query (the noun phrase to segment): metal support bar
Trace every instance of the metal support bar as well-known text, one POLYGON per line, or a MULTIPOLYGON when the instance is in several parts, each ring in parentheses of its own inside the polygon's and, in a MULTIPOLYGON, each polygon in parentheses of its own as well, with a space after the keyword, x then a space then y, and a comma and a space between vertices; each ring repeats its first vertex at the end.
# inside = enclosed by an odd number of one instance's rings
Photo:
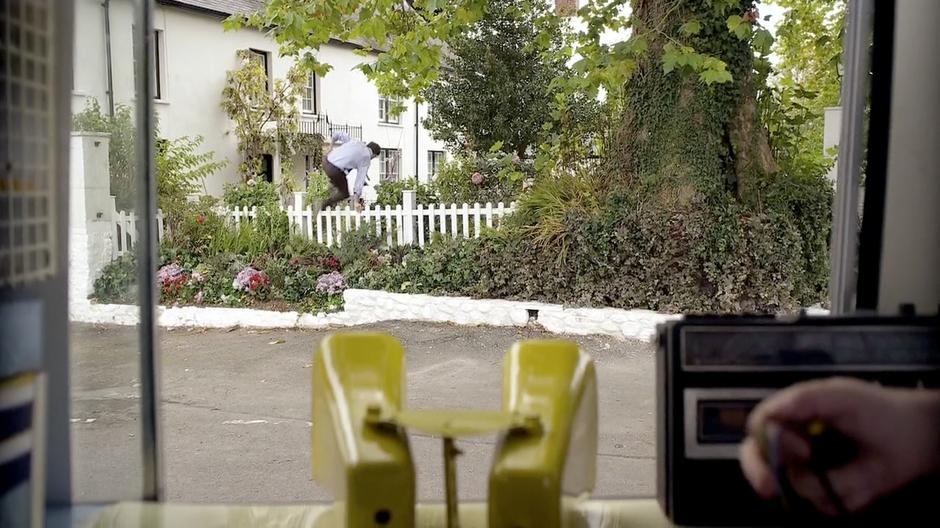
POLYGON ((443 437, 443 444, 444 469, 445 479, 446 503, 446 515, 447 528, 459 528, 457 485, 456 466, 456 458, 462 453, 456 446, 455 440, 450 437, 443 437))
POLYGON ((157 268, 156 251, 156 192, 154 166, 154 151, 153 82, 154 78, 153 57, 153 0, 138 0, 136 7, 136 20, 134 38, 138 40, 136 63, 136 92, 138 192, 138 206, 140 218, 148 220, 141 222, 138 245, 138 280, 140 295, 140 349, 142 474, 143 480, 142 499, 152 501, 159 501, 162 497, 162 476, 160 454, 159 415, 159 367, 157 362, 156 313, 155 305, 157 300, 153 271, 157 268))
POLYGON ((833 208, 830 291, 831 311, 833 315, 848 313, 853 310, 856 288, 859 176, 863 152, 864 116, 869 72, 869 38, 871 33, 873 0, 855 0, 848 3, 847 22, 843 54, 842 109, 843 107, 836 192, 833 208))

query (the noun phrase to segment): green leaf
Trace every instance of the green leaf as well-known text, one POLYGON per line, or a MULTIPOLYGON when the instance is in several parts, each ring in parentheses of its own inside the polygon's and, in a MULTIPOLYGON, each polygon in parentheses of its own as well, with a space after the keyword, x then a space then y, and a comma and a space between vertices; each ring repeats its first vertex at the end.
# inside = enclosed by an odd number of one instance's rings
POLYGON ((731 72, 711 69, 707 69, 702 71, 699 75, 700 80, 709 85, 716 83, 723 83, 732 81, 732 77, 731 72))
POLYGON ((640 55, 646 53, 648 50, 648 43, 647 39, 641 36, 638 36, 632 39, 633 45, 633 51, 635 55, 640 55))
POLYGON ((680 55, 675 52, 671 53, 664 53, 662 59, 662 63, 663 71, 666 75, 671 72, 676 68, 678 60, 680 59, 680 55))
POLYGON ((504 143, 501 141, 495 141, 489 150, 492 153, 500 152, 503 147, 504 143))
POLYGON ((732 15, 727 18, 726 23, 727 27, 731 32, 735 32, 737 29, 744 21, 742 17, 738 15, 732 15))
POLYGON ((766 55, 770 53, 771 48, 774 42, 774 37, 767 29, 761 28, 754 33, 753 44, 755 50, 762 55, 766 55))
POLYGON ((680 27, 680 32, 687 35, 694 35, 698 34, 701 30, 701 25, 699 21, 695 19, 692 19, 685 23, 680 27))

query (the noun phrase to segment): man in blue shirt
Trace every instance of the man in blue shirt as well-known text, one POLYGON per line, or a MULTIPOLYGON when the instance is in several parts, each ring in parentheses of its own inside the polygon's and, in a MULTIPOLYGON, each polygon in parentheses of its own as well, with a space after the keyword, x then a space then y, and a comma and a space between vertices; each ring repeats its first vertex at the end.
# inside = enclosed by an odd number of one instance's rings
POLYGON ((323 164, 323 169, 333 187, 329 198, 324 202, 323 207, 329 207, 350 197, 348 186, 347 175, 352 170, 356 170, 356 178, 352 194, 357 210, 360 210, 360 199, 364 185, 368 177, 368 171, 372 159, 378 157, 382 148, 374 142, 364 143, 360 141, 350 141, 333 149, 325 158, 323 164))

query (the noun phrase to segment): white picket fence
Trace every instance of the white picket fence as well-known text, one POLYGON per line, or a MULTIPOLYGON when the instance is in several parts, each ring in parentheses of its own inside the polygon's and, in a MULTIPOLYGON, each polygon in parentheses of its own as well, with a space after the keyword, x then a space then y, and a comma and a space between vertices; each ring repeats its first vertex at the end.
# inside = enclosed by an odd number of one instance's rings
MULTIPOLYGON (((284 208, 294 232, 330 247, 341 244, 343 233, 367 225, 389 245, 427 245, 435 235, 467 238, 479 237, 484 229, 498 228, 503 218, 514 210, 516 203, 478 204, 415 204, 415 191, 403 191, 403 204, 393 207, 370 204, 361 213, 348 206, 337 209, 326 209, 315 215, 312 209, 304 206, 304 193, 294 193, 293 203, 284 208)), ((130 250, 137 241, 137 218, 135 214, 122 211, 115 213, 115 232, 114 257, 120 256, 130 250)), ((237 228, 244 222, 250 222, 258 216, 257 208, 245 208, 223 209, 221 213, 237 228)), ((166 229, 163 214, 160 210, 157 215, 157 230, 158 240, 162 240, 166 229)))
MULTIPOLYGON (((138 238, 138 218, 135 212, 127 212, 123 211, 116 211, 113 216, 114 222, 114 236, 112 248, 112 257, 117 258, 132 250, 136 243, 138 238)), ((166 228, 163 212, 159 209, 156 216, 157 233, 158 241, 162 241, 166 228)))

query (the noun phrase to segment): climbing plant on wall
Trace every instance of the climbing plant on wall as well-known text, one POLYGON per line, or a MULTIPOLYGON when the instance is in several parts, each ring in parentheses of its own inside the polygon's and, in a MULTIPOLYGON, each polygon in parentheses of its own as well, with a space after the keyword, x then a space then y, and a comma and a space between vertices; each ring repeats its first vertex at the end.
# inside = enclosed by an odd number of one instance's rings
POLYGON ((245 181, 253 178, 261 179, 264 154, 279 154, 281 173, 281 192, 285 193, 295 190, 297 184, 293 174, 293 158, 296 153, 300 142, 298 101, 303 89, 306 71, 300 63, 291 68, 284 79, 275 79, 272 83, 261 61, 256 60, 256 55, 248 50, 239 50, 240 67, 227 73, 226 84, 223 90, 221 106, 234 125, 233 131, 238 141, 238 147, 243 159, 238 168, 245 181))

